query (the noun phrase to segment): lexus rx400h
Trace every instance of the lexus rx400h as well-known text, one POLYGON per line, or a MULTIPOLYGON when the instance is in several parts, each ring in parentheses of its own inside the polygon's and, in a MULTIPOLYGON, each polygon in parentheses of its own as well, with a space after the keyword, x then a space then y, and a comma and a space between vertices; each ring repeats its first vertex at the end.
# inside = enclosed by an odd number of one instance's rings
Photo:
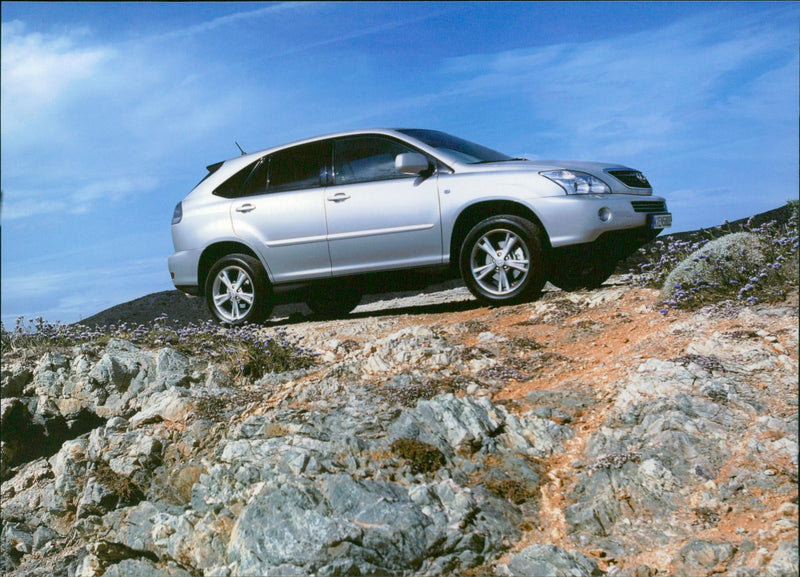
POLYGON ((473 295, 487 304, 500 305, 535 299, 547 281, 565 290, 598 287, 613 273, 616 264, 672 224, 665 200, 652 194, 651 184, 641 172, 621 165, 588 162, 527 160, 516 158, 442 132, 420 129, 380 129, 333 134, 291 143, 210 165, 204 179, 176 206, 171 223, 175 251, 167 263, 175 286, 188 294, 202 295, 216 319, 229 324, 262 321, 278 301, 303 300, 319 316, 343 315, 352 310, 372 286, 376 277, 406 278, 418 272, 435 270, 460 276, 473 295))

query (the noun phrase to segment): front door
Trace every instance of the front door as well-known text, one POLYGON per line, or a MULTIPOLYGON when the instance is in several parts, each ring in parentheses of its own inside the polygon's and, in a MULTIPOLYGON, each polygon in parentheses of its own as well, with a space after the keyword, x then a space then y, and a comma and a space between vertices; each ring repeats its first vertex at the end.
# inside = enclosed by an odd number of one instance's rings
POLYGON ((329 248, 333 277, 376 270, 383 270, 441 264, 442 259, 441 223, 436 174, 414 176, 396 172, 395 159, 397 154, 416 151, 391 138, 378 136, 353 136, 334 141, 332 181, 325 191, 325 204, 329 248))

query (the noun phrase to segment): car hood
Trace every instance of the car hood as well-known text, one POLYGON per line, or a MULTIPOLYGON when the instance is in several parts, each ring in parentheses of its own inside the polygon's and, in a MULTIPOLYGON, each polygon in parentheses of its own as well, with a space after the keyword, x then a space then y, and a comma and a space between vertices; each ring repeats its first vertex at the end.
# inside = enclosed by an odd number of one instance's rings
POLYGON ((602 175, 607 169, 623 169, 632 170, 631 168, 620 164, 569 160, 516 160, 510 161, 485 163, 481 164, 459 164, 460 171, 473 172, 514 171, 526 171, 539 172, 549 170, 567 169, 586 172, 591 174, 602 175))

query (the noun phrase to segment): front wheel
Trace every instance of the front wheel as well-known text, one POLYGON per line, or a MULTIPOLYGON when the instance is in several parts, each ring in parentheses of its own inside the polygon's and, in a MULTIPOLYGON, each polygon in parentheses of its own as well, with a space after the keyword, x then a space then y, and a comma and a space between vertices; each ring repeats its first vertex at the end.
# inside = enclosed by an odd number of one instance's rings
POLYGON ((242 254, 232 254, 219 259, 211 269, 206 281, 205 297, 207 306, 216 319, 226 324, 237 325, 248 323, 257 323, 263 321, 271 311, 272 307, 269 281, 262 265, 256 258, 242 254))
POLYGON ((543 246, 543 234, 538 226, 529 220, 513 215, 489 217, 480 222, 467 234, 460 251, 459 261, 462 278, 470 292, 481 301, 494 305, 515 303, 537 298, 546 281, 546 270, 543 246))

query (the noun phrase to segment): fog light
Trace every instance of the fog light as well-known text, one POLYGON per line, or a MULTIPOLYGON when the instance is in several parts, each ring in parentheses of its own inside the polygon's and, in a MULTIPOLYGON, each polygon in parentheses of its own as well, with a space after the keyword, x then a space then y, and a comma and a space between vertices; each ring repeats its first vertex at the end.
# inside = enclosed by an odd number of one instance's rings
POLYGON ((612 214, 611 210, 607 207, 603 207, 598 211, 598 215, 599 219, 603 222, 609 222, 612 218, 612 214))

